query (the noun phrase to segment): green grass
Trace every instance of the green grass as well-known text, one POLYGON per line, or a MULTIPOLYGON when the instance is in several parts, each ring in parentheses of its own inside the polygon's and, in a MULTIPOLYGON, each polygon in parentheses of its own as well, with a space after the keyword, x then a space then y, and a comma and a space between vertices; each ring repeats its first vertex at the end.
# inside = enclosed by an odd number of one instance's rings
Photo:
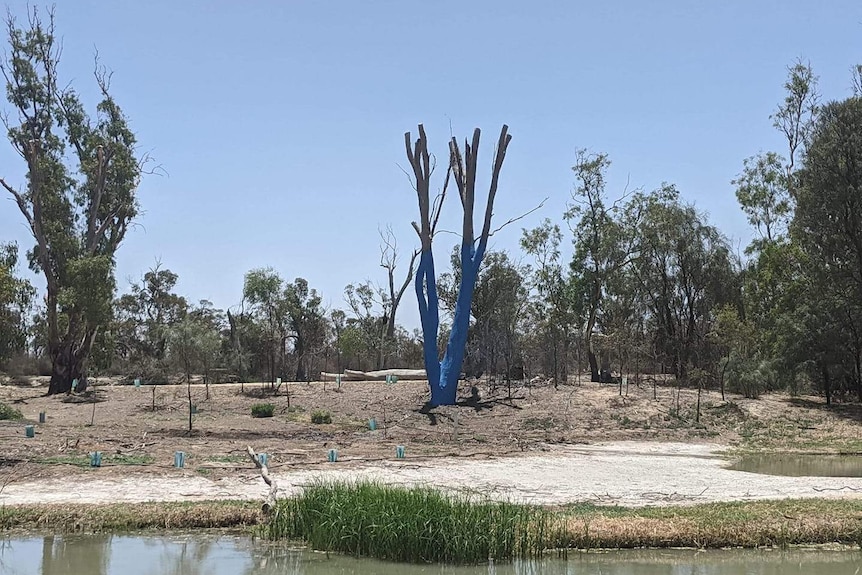
POLYGON ((109 454, 104 456, 102 462, 109 465, 146 465, 151 464, 155 461, 152 456, 145 454, 132 455, 116 454, 113 455, 109 454))
POLYGON ((249 459, 248 455, 215 455, 206 457, 206 460, 210 462, 231 464, 238 463, 249 463, 249 459))
POLYGON ((31 461, 34 463, 46 465, 72 465, 82 467, 89 467, 89 457, 78 455, 64 455, 62 456, 45 456, 33 458, 31 461))
POLYGON ((22 413, 18 410, 9 405, 4 403, 0 403, 0 420, 19 420, 23 418, 22 413))
MULTIPOLYGON (((103 454, 102 461, 102 466, 115 465, 146 465, 151 464, 155 461, 152 456, 145 454, 130 455, 120 454, 103 454)), ((90 460, 89 455, 63 455, 61 456, 51 456, 37 457, 31 460, 34 463, 48 465, 71 465, 81 467, 90 467, 90 460)))
POLYGON ((270 403, 261 403, 251 406, 251 413, 252 417, 259 418, 265 418, 272 417, 274 412, 275 406, 270 403))
POLYGON ((332 423, 331 415, 329 411, 319 410, 315 410, 311 415, 311 422, 314 424, 328 424, 332 423))
POLYGON ((375 483, 336 483, 312 484, 296 496, 279 501, 275 512, 263 528, 264 536, 271 539, 300 539, 306 541, 312 548, 394 561, 418 563, 481 563, 493 558, 498 560, 537 555, 546 548, 546 536, 554 514, 544 508, 472 499, 461 496, 450 496, 429 488, 406 488, 386 486, 375 483))

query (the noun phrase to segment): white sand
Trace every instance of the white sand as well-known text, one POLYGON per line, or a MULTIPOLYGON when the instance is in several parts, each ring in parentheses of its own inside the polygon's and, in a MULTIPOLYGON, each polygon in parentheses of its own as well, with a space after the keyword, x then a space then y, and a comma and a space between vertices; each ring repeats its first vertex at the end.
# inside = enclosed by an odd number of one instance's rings
MULTIPOLYGON (((583 501, 631 506, 658 504, 687 504, 722 501, 817 497, 862 497, 862 478, 792 477, 769 476, 726 469, 727 461, 720 457, 721 446, 672 443, 619 442, 585 446, 555 447, 541 454, 485 460, 456 459, 409 460, 384 462, 323 464, 301 470, 275 467, 272 471, 279 484, 281 494, 289 493, 316 479, 374 479, 394 484, 435 486, 440 488, 473 490, 500 498, 542 504, 559 504, 583 501)), ((218 499, 262 499, 267 488, 249 465, 250 470, 222 480, 211 480, 189 471, 172 470, 158 475, 137 473, 124 478, 96 479, 97 471, 88 474, 92 479, 49 479, 30 482, 19 480, 6 485, 0 492, 0 504, 141 502, 148 501, 188 501, 218 499)))

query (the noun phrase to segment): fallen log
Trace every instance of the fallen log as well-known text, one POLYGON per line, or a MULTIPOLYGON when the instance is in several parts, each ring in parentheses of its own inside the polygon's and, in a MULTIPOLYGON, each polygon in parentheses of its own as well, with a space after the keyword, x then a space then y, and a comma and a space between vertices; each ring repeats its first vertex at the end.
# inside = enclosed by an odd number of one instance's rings
POLYGON ((270 476, 267 465, 262 463, 257 455, 251 446, 247 446, 247 452, 255 466, 260 470, 261 476, 270 489, 268 494, 262 506, 262 511, 266 514, 270 513, 274 507, 276 502, 276 497, 278 489, 276 481, 270 476))
MULTIPOLYGON (((345 369, 343 374, 340 374, 342 381, 384 381, 387 376, 394 376, 399 379, 408 380, 421 380, 426 379, 426 373, 424 369, 407 369, 396 368, 392 369, 378 370, 365 372, 355 370, 345 369)), ((331 381, 335 380, 338 374, 327 372, 320 372, 321 380, 326 381, 331 381)))
POLYGON ((355 376, 346 374, 339 374, 327 372, 321 372, 320 377, 320 381, 335 381, 338 375, 340 375, 342 381, 362 381, 364 378, 360 376, 355 376))

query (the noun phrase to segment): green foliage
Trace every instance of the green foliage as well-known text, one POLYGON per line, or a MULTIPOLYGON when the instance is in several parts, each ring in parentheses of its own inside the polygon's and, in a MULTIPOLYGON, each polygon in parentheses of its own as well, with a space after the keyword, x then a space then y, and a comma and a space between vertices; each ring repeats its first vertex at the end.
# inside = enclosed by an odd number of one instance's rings
POLYGON ((169 331, 180 322, 188 312, 189 307, 185 298, 173 292, 179 277, 173 272, 157 265, 145 273, 140 282, 131 284, 129 293, 122 295, 115 303, 115 316, 113 324, 115 347, 120 358, 126 361, 130 371, 142 375, 148 380, 165 378, 169 331))
POLYGON ((391 351, 391 341, 386 338, 386 317, 389 300, 388 296, 382 288, 377 288, 369 281, 357 284, 347 284, 344 289, 344 298, 351 312, 351 317, 345 319, 343 328, 339 334, 339 341, 342 352, 348 358, 366 357, 372 360, 374 368, 380 368, 384 357, 391 351))
POLYGON ((314 424, 328 424, 332 423, 331 415, 329 411, 321 410, 315 410, 311 415, 311 422, 314 424))
POLYGON ((768 360, 741 357, 736 351, 732 351, 728 357, 724 359, 728 388, 749 398, 757 398, 765 391, 776 388, 776 372, 768 360))
POLYGON ((46 339, 56 368, 49 393, 66 392, 75 376, 85 385, 85 361, 100 329, 109 323, 114 286, 114 256, 138 210, 136 191, 141 175, 141 161, 135 156, 136 140, 122 112, 110 93, 110 74, 98 66, 95 74, 99 97, 94 116, 89 115, 74 88, 64 86, 57 73, 61 51, 54 30, 53 12, 45 23, 36 9, 29 11, 26 26, 19 27, 12 16, 7 17, 9 50, 2 65, 11 110, 6 121, 10 143, 25 162, 26 169, 18 179, 20 188, 2 181, 32 231, 36 244, 28 255, 31 268, 44 274, 46 281, 46 339))
POLYGON ((732 266, 730 248, 727 241, 717 229, 706 222, 704 217, 691 206, 683 204, 676 189, 669 185, 643 198, 642 217, 638 230, 639 257, 634 261, 634 273, 644 298, 649 327, 655 335, 655 348, 658 356, 680 377, 688 366, 703 368, 710 365, 711 359, 704 348, 712 328, 713 308, 737 301, 739 297, 738 278, 732 266))
POLYGON ((297 361, 296 380, 306 380, 309 372, 309 356, 323 347, 328 331, 328 326, 322 306, 322 299, 315 289, 310 289, 306 280, 297 277, 292 283, 287 283, 271 268, 258 268, 246 273, 243 293, 245 300, 253 307, 250 319, 257 324, 244 330, 242 335, 248 336, 257 332, 257 337, 261 342, 262 353, 258 360, 259 365, 266 366, 271 383, 275 381, 277 373, 282 373, 286 367, 286 341, 291 340, 297 361))
POLYGON ((564 271, 561 261, 560 248, 562 237, 560 226, 546 218, 540 225, 531 230, 524 230, 520 242, 521 248, 534 259, 530 278, 534 292, 529 303, 528 318, 537 329, 532 330, 532 337, 526 338, 526 345, 532 347, 533 354, 540 356, 545 373, 553 373, 555 384, 567 378, 567 352, 571 345, 570 332, 579 324, 583 309, 582 293, 576 291, 576 278, 564 271))
POLYGON ((270 403, 261 403, 251 406, 251 413, 252 417, 259 418, 265 418, 272 417, 274 413, 275 406, 270 403))
POLYGON ((759 233, 760 239, 754 241, 747 249, 748 254, 761 248, 765 245, 785 238, 792 213, 793 206, 783 158, 772 152, 745 159, 743 173, 731 183, 737 186, 736 197, 747 217, 749 222, 759 233))
POLYGON ((18 257, 17 244, 0 244, 0 366, 4 366, 13 355, 22 353, 26 347, 29 329, 27 316, 35 297, 35 290, 29 282, 15 276, 18 257))
POLYGON ((858 359, 862 354, 862 279, 859 263, 862 259, 862 139, 862 99, 855 97, 843 101, 829 103, 821 108, 804 156, 804 166, 798 176, 797 206, 791 230, 793 239, 802 253, 802 292, 808 305, 800 306, 798 298, 789 312, 795 323, 810 326, 818 336, 803 349, 796 348, 795 363, 810 362, 812 375, 822 384, 828 400, 835 388, 852 388, 862 402, 862 377, 858 359))
POLYGON ((218 359, 219 352, 221 348, 221 341, 218 333, 211 324, 198 314, 192 312, 171 328, 167 335, 167 341, 169 357, 183 372, 189 380, 192 373, 203 372, 206 377, 218 359))
POLYGON ((373 483, 317 483, 305 488, 299 495, 279 501, 275 512, 262 530, 269 539, 302 539, 315 549, 401 562, 422 563, 474 564, 485 563, 490 559, 501 561, 519 557, 538 556, 549 546, 552 514, 542 508, 445 495, 433 489, 392 487, 373 483))
POLYGON ((0 420, 19 420, 23 418, 22 413, 18 410, 4 403, 0 403, 0 420))
MULTIPOLYGON (((523 364, 519 335, 523 327, 524 316, 529 303, 526 277, 528 270, 514 262, 506 252, 489 251, 485 255, 477 277, 471 304, 471 315, 473 319, 469 328, 467 355, 463 368, 466 373, 482 371, 512 376, 514 372, 519 372, 518 366, 523 364)), ((451 253, 452 273, 442 273, 437 282, 438 295, 442 306, 451 311, 455 309, 461 277, 460 246, 456 244, 451 253)))
POLYGON ((293 283, 286 284, 283 297, 286 313, 289 320, 293 338, 295 355, 297 360, 296 381, 305 381, 309 379, 310 371, 308 363, 308 356, 322 348, 325 342, 327 331, 327 325, 322 304, 322 299, 315 289, 310 289, 306 280, 302 278, 296 278, 293 283))

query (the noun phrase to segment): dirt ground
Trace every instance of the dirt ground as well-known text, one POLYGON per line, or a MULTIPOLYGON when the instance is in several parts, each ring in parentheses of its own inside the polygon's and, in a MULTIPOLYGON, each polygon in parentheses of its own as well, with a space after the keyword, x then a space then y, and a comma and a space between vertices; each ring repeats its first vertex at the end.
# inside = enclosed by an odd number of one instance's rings
POLYGON ((790 450, 812 452, 862 453, 862 407, 855 405, 827 408, 819 398, 770 395, 755 400, 705 391, 697 420, 697 391, 666 387, 647 384, 627 388, 584 382, 555 389, 550 385, 493 389, 486 382, 462 383, 459 406, 430 409, 422 407, 428 394, 425 382, 356 382, 283 385, 277 396, 267 395, 262 384, 224 384, 208 386, 193 385, 193 431, 189 433, 187 386, 131 386, 98 382, 88 397, 45 396, 46 382, 37 378, 26 383, 0 385, 0 401, 21 410, 25 421, 0 421, 0 503, 174 500, 263 496, 263 485, 245 454, 246 445, 269 454, 271 469, 287 493, 317 476, 371 477, 385 481, 473 489, 505 497, 543 503, 586 501, 633 505, 797 496, 862 496, 862 479, 775 477, 725 470, 727 450, 790 450), (264 401, 276 405, 273 418, 252 418, 251 406, 264 401), (332 424, 311 423, 314 411, 329 411, 332 424), (103 467, 89 468, 88 452, 102 451, 103 467), (185 469, 173 469, 174 451, 186 452, 185 469), (405 446, 406 459, 395 460, 395 446, 405 446), (35 438, 25 438, 25 425, 35 425, 35 438), (337 463, 326 461, 330 448, 338 451, 337 463), (376 419, 377 430, 368 429, 370 418, 376 419), (46 423, 37 423, 41 411, 46 413, 46 423))

